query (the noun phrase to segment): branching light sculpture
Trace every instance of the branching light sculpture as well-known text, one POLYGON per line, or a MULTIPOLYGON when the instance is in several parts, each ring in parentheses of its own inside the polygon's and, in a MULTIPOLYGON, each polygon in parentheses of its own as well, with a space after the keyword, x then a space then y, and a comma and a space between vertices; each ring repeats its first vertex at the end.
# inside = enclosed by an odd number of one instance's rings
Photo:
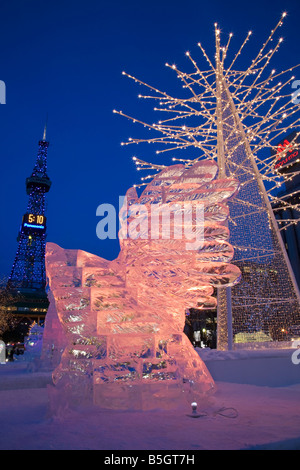
MULTIPOLYGON (((231 241, 235 249, 235 261, 244 274, 242 282, 231 290, 218 289, 218 344, 221 349, 231 348, 231 309, 233 313, 234 334, 262 332, 271 340, 283 340, 287 332, 300 323, 299 303, 300 299, 299 290, 279 231, 300 221, 300 217, 289 220, 279 227, 272 208, 272 203, 288 209, 300 210, 298 191, 292 201, 280 196, 279 189, 285 181, 283 175, 275 169, 276 159, 266 151, 277 152, 277 158, 282 158, 287 149, 278 150, 278 142, 295 128, 295 136, 290 144, 295 150, 299 149, 299 106, 291 96, 292 84, 295 80, 294 71, 298 65, 280 73, 270 67, 271 61, 283 42, 283 38, 274 39, 287 14, 283 13, 279 21, 246 70, 235 70, 236 65, 252 35, 250 30, 228 67, 226 61, 233 35, 230 34, 226 44, 221 47, 221 31, 216 23, 215 30, 216 51, 215 60, 211 60, 201 43, 197 43, 206 63, 206 71, 202 69, 188 51, 186 55, 194 69, 190 72, 183 72, 175 65, 165 65, 174 70, 184 89, 183 97, 178 98, 149 85, 125 72, 123 74, 149 89, 150 95, 138 95, 143 99, 151 99, 158 103, 154 109, 166 116, 155 124, 150 124, 119 111, 113 111, 141 124, 157 136, 143 139, 131 138, 124 145, 147 143, 160 145, 155 154, 179 151, 180 155, 171 159, 189 167, 201 159, 217 160, 221 177, 233 177, 239 180, 241 189, 238 197, 230 203, 230 224, 231 241), (191 153, 190 158, 181 158, 183 151, 191 153)), ((160 171, 165 166, 133 157, 138 169, 160 171)), ((148 174, 137 187, 143 185, 154 175, 148 174)), ((288 173, 286 177, 289 181, 300 173, 288 173)))

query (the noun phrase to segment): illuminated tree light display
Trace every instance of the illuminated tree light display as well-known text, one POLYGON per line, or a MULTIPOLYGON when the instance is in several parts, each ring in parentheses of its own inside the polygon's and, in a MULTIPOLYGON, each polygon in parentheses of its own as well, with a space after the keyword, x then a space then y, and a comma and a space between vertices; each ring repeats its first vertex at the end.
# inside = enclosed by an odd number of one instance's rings
MULTIPOLYGON (((271 61, 283 42, 283 38, 276 39, 276 34, 282 25, 287 14, 283 13, 279 21, 246 70, 233 70, 252 35, 250 31, 230 64, 226 66, 233 34, 230 34, 226 44, 221 47, 221 31, 215 23, 216 54, 214 62, 210 59, 201 43, 198 44, 207 67, 204 71, 188 51, 186 55, 192 66, 192 72, 183 72, 175 65, 165 65, 175 72, 183 87, 182 97, 177 98, 146 83, 124 72, 123 74, 151 91, 150 95, 139 94, 139 98, 153 100, 160 104, 153 109, 167 116, 153 125, 119 111, 113 111, 160 135, 148 138, 131 138, 121 145, 148 143, 160 145, 156 155, 178 152, 178 158, 173 156, 172 161, 178 161, 188 168, 196 162, 204 160, 218 160, 220 176, 235 177, 240 183, 239 196, 227 202, 231 213, 228 223, 230 231, 230 242, 236 251, 232 262, 240 267, 243 276, 241 282, 231 289, 218 289, 218 348, 225 349, 232 347, 232 339, 243 336, 247 342, 247 335, 260 332, 271 341, 279 341, 290 338, 294 327, 300 324, 300 299, 299 290, 280 233, 290 225, 299 222, 300 218, 282 222, 276 220, 271 205, 299 211, 299 190, 295 191, 294 198, 287 201, 285 196, 281 197, 279 191, 285 181, 290 181, 298 175, 299 171, 283 175, 279 170, 278 162, 285 159, 287 151, 299 152, 299 106, 292 98, 292 85, 295 80, 293 72, 300 65, 279 72, 271 68, 271 61), (291 133, 291 129, 296 129, 288 149, 278 142, 291 133), (190 157, 182 156, 183 152, 190 152, 190 157)), ((163 165, 147 162, 137 157, 133 157, 138 170, 153 170, 160 171, 163 165)), ((136 186, 143 186, 152 177, 150 173, 136 186)))
MULTIPOLYGON (((266 79, 261 78, 282 40, 272 49, 266 50, 276 31, 281 26, 285 13, 246 72, 233 71, 233 65, 251 37, 249 33, 230 66, 225 70, 225 62, 232 36, 225 47, 220 46, 220 29, 215 26, 216 58, 214 66, 200 43, 200 48, 209 65, 209 70, 203 72, 187 52, 195 71, 187 75, 172 66, 190 97, 178 99, 147 85, 158 96, 143 96, 160 100, 161 111, 171 113, 171 118, 152 125, 133 119, 153 131, 159 131, 163 136, 150 139, 129 139, 128 144, 145 142, 162 144, 166 147, 156 153, 187 149, 199 153, 193 159, 172 158, 179 163, 169 165, 152 163, 133 157, 138 169, 156 170, 157 174, 144 176, 140 185, 145 187, 140 197, 135 186, 128 190, 120 216, 121 229, 119 235, 121 250, 116 260, 109 261, 83 251, 65 249, 53 244, 47 244, 46 262, 47 273, 59 320, 63 326, 67 344, 53 376, 54 387, 49 390, 51 402, 56 409, 70 403, 93 403, 103 407, 119 409, 152 409, 158 406, 169 407, 183 398, 191 402, 200 399, 214 390, 214 383, 205 365, 183 331, 186 309, 194 307, 201 309, 218 309, 218 349, 229 349, 233 338, 238 342, 245 342, 250 337, 257 341, 278 341, 286 338, 285 333, 299 322, 299 292, 271 205, 271 200, 278 201, 276 190, 281 185, 281 176, 274 172, 274 158, 258 158, 259 151, 268 148, 278 151, 276 141, 292 126, 298 125, 297 106, 279 93, 294 77, 278 84, 284 73, 271 72, 266 79), (199 246, 188 249, 183 225, 182 206, 176 208, 172 224, 172 236, 163 237, 164 223, 153 211, 153 206, 168 208, 188 202, 203 209, 203 223, 199 225, 194 209, 189 208, 190 221, 199 246), (139 227, 136 237, 128 234, 130 227, 139 227), (197 239, 197 233, 203 229, 203 240, 197 239), (283 119, 292 119, 288 126, 283 123, 283 119), (152 223, 156 220, 156 231, 152 232, 152 223)), ((297 138, 291 143, 296 149, 297 138)))

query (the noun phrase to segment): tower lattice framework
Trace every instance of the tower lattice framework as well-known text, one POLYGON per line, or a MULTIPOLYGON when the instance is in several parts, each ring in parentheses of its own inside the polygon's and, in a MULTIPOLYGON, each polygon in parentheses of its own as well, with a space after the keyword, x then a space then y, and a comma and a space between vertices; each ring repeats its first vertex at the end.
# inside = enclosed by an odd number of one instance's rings
POLYGON ((26 180, 26 191, 29 198, 26 212, 23 216, 18 236, 18 247, 10 276, 7 284, 7 288, 12 294, 16 293, 16 305, 17 313, 25 316, 36 317, 45 316, 49 304, 46 292, 45 253, 46 239, 46 218, 45 214, 46 204, 46 193, 50 190, 51 182, 47 174, 47 153, 49 144, 46 140, 46 129, 45 129, 43 138, 39 143, 37 158, 31 175, 26 180))

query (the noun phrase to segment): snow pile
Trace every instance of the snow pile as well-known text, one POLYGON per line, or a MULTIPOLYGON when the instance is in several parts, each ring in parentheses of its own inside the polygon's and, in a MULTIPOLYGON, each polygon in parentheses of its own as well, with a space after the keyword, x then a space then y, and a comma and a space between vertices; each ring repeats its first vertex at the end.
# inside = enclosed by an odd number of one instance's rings
POLYGON ((14 361, 27 364, 28 369, 36 369, 39 362, 42 350, 44 329, 43 326, 33 323, 30 329, 28 336, 24 340, 25 351, 24 354, 18 355, 14 355, 14 361))
POLYGON ((296 349, 273 349, 269 348, 263 349, 239 349, 231 351, 222 351, 196 348, 198 353, 205 363, 214 380, 225 382, 273 387, 283 387, 300 383, 300 365, 295 365, 292 361, 292 356, 296 349))
MULTIPOLYGON (((36 368, 32 367, 32 362, 27 362, 25 360, 18 362, 7 363, 4 365, 0 365, 0 391, 7 390, 13 391, 14 390, 37 389, 46 389, 47 385, 52 383, 52 376, 51 372, 37 371, 36 372, 36 368)), ((0 405, 0 414, 1 412, 1 403, 0 405)))

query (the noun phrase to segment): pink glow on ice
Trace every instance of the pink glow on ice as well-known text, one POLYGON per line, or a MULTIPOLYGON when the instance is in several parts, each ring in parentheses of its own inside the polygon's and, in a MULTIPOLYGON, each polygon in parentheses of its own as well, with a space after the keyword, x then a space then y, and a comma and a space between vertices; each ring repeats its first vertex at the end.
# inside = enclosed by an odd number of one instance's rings
POLYGON ((216 163, 205 161, 187 169, 182 165, 169 166, 155 177, 139 197, 133 187, 127 193, 127 205, 142 204, 149 208, 154 204, 171 204, 190 201, 194 205, 201 204, 204 208, 204 241, 198 250, 186 250, 187 238, 152 239, 151 234, 143 239, 133 239, 122 236, 134 218, 137 224, 142 215, 130 214, 127 207, 122 208, 120 215, 122 222, 120 241, 121 250, 117 259, 109 261, 79 250, 65 250, 52 243, 47 244, 46 264, 51 290, 55 299, 58 316, 64 328, 68 343, 59 365, 53 375, 55 387, 52 391, 52 401, 58 406, 65 406, 63 402, 76 403, 91 402, 101 407, 121 409, 149 409, 159 407, 174 407, 182 398, 189 402, 201 400, 216 387, 205 365, 184 333, 185 310, 192 307, 215 308, 214 287, 233 285, 239 281, 240 270, 230 263, 234 253, 228 241, 229 234, 226 224, 228 213, 226 200, 238 192, 238 183, 232 179, 216 179, 218 168, 216 163))

